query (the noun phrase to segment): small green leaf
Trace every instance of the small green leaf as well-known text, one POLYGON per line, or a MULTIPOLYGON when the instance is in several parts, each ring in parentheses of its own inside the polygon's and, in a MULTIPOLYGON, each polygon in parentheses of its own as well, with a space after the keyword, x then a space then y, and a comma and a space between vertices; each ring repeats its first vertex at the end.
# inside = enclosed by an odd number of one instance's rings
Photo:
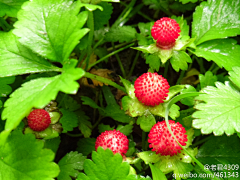
POLYGON ((171 63, 174 70, 178 72, 179 72, 180 69, 185 70, 187 70, 188 66, 187 62, 188 63, 191 63, 192 61, 192 60, 188 54, 186 52, 182 51, 173 51, 173 54, 170 60, 171 63))
POLYGON ((23 9, 20 10, 18 14, 18 21, 14 24, 15 28, 12 32, 19 37, 20 43, 42 56, 50 60, 63 63, 65 61, 69 58, 70 54, 75 47, 79 41, 89 30, 85 28, 81 29, 85 23, 87 19, 88 12, 84 11, 79 14, 81 4, 79 1, 75 2, 68 0, 40 0, 36 1, 31 1, 24 4, 23 9))
POLYGON ((70 111, 75 111, 79 109, 80 109, 81 106, 80 105, 74 98, 69 95, 60 93, 57 98, 57 102, 59 103, 60 107, 67 109, 70 111))
POLYGON ((2 17, 6 14, 8 16, 13 17, 17 17, 17 13, 21 8, 22 4, 26 1, 28 0, 10 0, 12 1, 6 0, 0 0, 0 17, 2 17))
POLYGON ((186 4, 190 2, 193 3, 195 3, 199 0, 178 0, 183 3, 181 4, 186 4))
POLYGON ((12 90, 11 86, 7 85, 9 84, 11 84, 15 81, 15 77, 13 76, 11 77, 0 78, 0 86, 1 84, 0 91, 0 97, 8 97, 6 96, 12 92, 12 90))
POLYGON ((223 67, 227 70, 229 71, 232 70, 232 67, 237 66, 239 66, 240 48, 240 46, 236 44, 237 42, 236 40, 232 39, 222 39, 220 40, 216 40, 208 41, 199 45, 195 51, 196 52, 192 52, 195 54, 199 57, 202 57, 209 61, 214 61, 218 66, 222 68, 223 67))
POLYGON ((61 142, 61 140, 59 136, 58 137, 51 139, 43 140, 44 142, 44 148, 50 149, 56 154, 59 147, 59 145, 61 142))
POLYGON ((101 109, 92 99, 86 96, 81 96, 81 100, 83 101, 82 104, 87 105, 88 105, 93 108, 96 109, 101 109))
POLYGON ((127 136, 131 134, 133 130, 131 129, 133 129, 133 125, 128 125, 130 124, 123 126, 124 125, 119 125, 116 129, 116 130, 120 130, 119 131, 127 136))
POLYGON ((164 173, 159 169, 155 166, 151 164, 149 164, 150 166, 153 178, 153 180, 167 180, 167 179, 164 173))
POLYGON ((145 163, 145 164, 154 163, 158 162, 160 160, 160 156, 155 153, 156 152, 150 151, 145 151, 143 152, 137 153, 137 156, 142 159, 145 163))
POLYGON ((150 68, 154 71, 157 70, 155 71, 159 71, 160 66, 161 62, 161 60, 158 56, 150 54, 151 55, 147 56, 146 60, 146 64, 149 64, 150 68))
POLYGON ((2 180, 18 180, 22 179, 27 180, 47 180, 54 179, 58 175, 59 171, 59 167, 53 162, 55 154, 51 150, 47 149, 43 149, 44 143, 41 141, 36 140, 34 135, 31 134, 23 135, 21 131, 15 129, 7 140, 5 146, 2 146, 0 150, 0 168, 1 166, 0 176, 2 180))
MULTIPOLYGON (((239 34, 240 34, 240 2, 237 0, 231 0, 233 1, 225 0, 219 0, 217 1, 213 0, 209 0, 206 2, 202 2, 196 9, 195 13, 193 14, 192 33, 192 38, 196 37, 196 43, 197 45, 210 40, 224 38, 231 36, 235 36, 239 34)), ((227 47, 227 45, 224 46, 227 47)))
POLYGON ((90 121, 88 120, 91 119, 87 116, 86 116, 84 111, 80 110, 76 112, 78 117, 79 123, 79 128, 80 130, 84 136, 86 138, 90 137, 92 132, 92 125, 90 121))
POLYGON ((110 42, 115 42, 119 41, 120 43, 124 42, 128 42, 131 41, 136 38, 137 31, 136 30, 136 29, 130 26, 117 26, 116 28, 112 28, 106 33, 105 37, 105 41, 110 42))
MULTIPOLYGON (((181 103, 188 106, 193 106, 195 104, 194 97, 189 97, 181 99, 181 103)), ((197 92, 195 88, 194 87, 190 85, 186 85, 186 87, 185 85, 186 89, 184 89, 181 91, 181 95, 182 94, 190 92, 197 92)))
POLYGON ((46 106, 50 101, 55 99, 59 91, 61 91, 65 93, 74 94, 78 91, 79 85, 75 80, 77 80, 83 76, 85 72, 79 68, 75 69, 71 68, 67 70, 62 74, 54 77, 48 78, 41 78, 26 82, 18 89, 11 94, 10 98, 6 101, 4 105, 5 109, 3 110, 2 117, 3 120, 7 119, 5 127, 5 132, 2 132, 0 136, 1 141, 0 142, 4 144, 4 140, 10 131, 17 127, 20 122, 21 122, 23 118, 29 114, 32 108, 42 108, 46 106))
POLYGON ((94 11, 98 9, 102 11, 103 11, 103 8, 100 6, 92 4, 88 4, 82 3, 80 5, 81 7, 85 7, 88 11, 94 11))
POLYGON ((240 133, 240 102, 236 100, 240 98, 239 92, 237 92, 230 86, 226 83, 225 85, 219 82, 216 82, 216 87, 208 86, 202 90, 206 94, 201 94, 194 99, 201 102, 194 107, 198 110, 192 115, 194 119, 193 122, 193 127, 200 129, 203 134, 208 134, 213 132, 217 136, 221 135, 225 132, 228 135, 233 135, 236 131, 240 133))
POLYGON ((60 110, 63 115, 60 120, 59 122, 62 124, 63 129, 62 133, 67 133, 68 131, 72 131, 73 129, 73 128, 78 126, 78 117, 76 113, 63 108, 60 109, 60 110))
POLYGON ((56 178, 59 180, 72 180, 71 176, 72 177, 76 178, 79 173, 79 170, 83 170, 83 165, 86 158, 86 157, 81 154, 76 153, 78 152, 72 152, 71 150, 71 152, 67 154, 60 160, 58 164, 60 168, 60 173, 58 177, 56 178))
POLYGON ((148 113, 150 114, 143 115, 139 117, 138 116, 137 124, 140 125, 141 129, 146 132, 149 132, 154 124, 156 124, 156 122, 155 118, 152 114, 148 113))
POLYGON ((17 38, 11 31, 6 33, 4 32, 0 32, 0 55, 1 53, 0 60, 0 77, 17 75, 19 74, 34 73, 38 72, 61 71, 61 69, 53 65, 43 58, 35 54, 29 49, 19 43, 17 38))
POLYGON ((109 149, 104 150, 102 147, 99 147, 97 151, 98 152, 93 151, 92 156, 92 160, 88 159, 85 160, 84 165, 84 170, 85 174, 81 172, 78 176, 77 180, 93 180, 91 179, 98 180, 131 180, 136 179, 135 175, 131 175, 129 174, 130 170, 130 166, 128 162, 123 162, 122 157, 119 153, 114 154, 113 156, 113 152, 109 149))
POLYGON ((77 152, 78 150, 78 152, 84 154, 82 155, 86 156, 93 152, 95 149, 95 145, 96 139, 94 138, 82 138, 84 139, 80 139, 78 142, 77 152))
POLYGON ((93 10, 94 26, 94 30, 98 30, 104 26, 104 25, 108 23, 108 22, 111 17, 112 11, 113 13, 113 8, 111 4, 106 2, 102 2, 97 5, 101 6, 103 9, 103 11, 102 11, 98 9, 94 11, 93 10))
POLYGON ((99 133, 101 133, 107 130, 107 131, 112 130, 113 130, 115 129, 109 126, 111 125, 105 125, 101 123, 101 124, 98 125, 99 133))
POLYGON ((207 71, 205 74, 205 75, 200 74, 199 77, 201 89, 203 89, 205 87, 210 86, 214 86, 216 81, 217 81, 217 77, 216 75, 212 75, 214 74, 210 71, 207 71))

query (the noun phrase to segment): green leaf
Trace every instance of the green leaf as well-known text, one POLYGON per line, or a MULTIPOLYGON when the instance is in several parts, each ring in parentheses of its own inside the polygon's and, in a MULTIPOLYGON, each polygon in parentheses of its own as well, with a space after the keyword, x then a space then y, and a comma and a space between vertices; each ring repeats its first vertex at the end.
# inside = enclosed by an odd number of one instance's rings
POLYGON ((94 138, 82 138, 84 139, 80 139, 78 142, 77 152, 78 150, 78 152, 84 154, 82 155, 86 156, 93 152, 95 149, 95 145, 96 139, 94 138))
POLYGON ((140 124, 141 129, 146 132, 149 132, 154 124, 156 124, 156 122, 155 118, 152 114, 148 113, 150 114, 143 115, 139 117, 138 116, 137 123, 139 126, 140 124))
POLYGON ((178 0, 183 3, 181 4, 186 4, 190 2, 193 3, 195 3, 199 0, 178 0))
POLYGON ((131 41, 136 38, 137 31, 136 30, 136 29, 130 26, 118 26, 115 28, 111 28, 105 35, 105 41, 110 42, 115 42, 119 41, 120 43, 124 42, 128 42, 131 41))
POLYGON ((28 0, 10 0, 12 1, 6 0, 0 0, 0 17, 4 16, 6 14, 8 16, 13 17, 17 17, 17 13, 21 8, 22 4, 26 1, 28 0))
POLYGON ((153 180, 167 180, 167 179, 164 173, 159 169, 155 166, 151 164, 149 164, 150 166, 153 178, 153 180))
POLYGON ((110 18, 111 18, 111 13, 112 15, 113 9, 112 4, 106 2, 102 2, 97 5, 100 5, 103 9, 103 11, 102 11, 98 9, 94 11, 93 12, 94 24, 94 28, 95 30, 99 30, 101 28, 106 24, 107 24, 110 18))
POLYGON ((237 42, 236 40, 232 39, 224 39, 220 40, 214 40, 203 43, 198 46, 194 53, 195 54, 199 57, 202 57, 209 61, 213 60, 218 66, 222 68, 223 67, 227 70, 229 71, 232 70, 232 67, 237 66, 239 66, 240 46, 236 44, 237 42))
POLYGON ((116 129, 116 130, 120 130, 119 131, 127 136, 128 136, 132 133, 133 129, 132 131, 133 127, 133 125, 128 125, 130 124, 123 126, 124 125, 119 125, 116 129))
POLYGON ((92 160, 86 159, 84 163, 84 170, 85 174, 81 172, 78 176, 77 180, 121 180, 130 180, 135 179, 135 175, 129 175, 130 167, 130 166, 127 162, 123 162, 122 157, 119 153, 113 155, 113 152, 109 149, 103 150, 103 148, 99 147, 96 153, 95 150, 92 154, 92 160))
POLYGON ((60 168, 60 173, 58 177, 56 178, 59 180, 72 180, 71 176, 72 177, 76 178, 79 173, 79 170, 83 170, 83 165, 86 158, 86 157, 81 154, 78 154, 78 152, 72 152, 71 150, 71 152, 67 154, 60 160, 58 164, 60 168))
POLYGON ((225 132, 228 135, 233 135, 236 131, 240 133, 240 102, 236 100, 240 98, 239 92, 237 92, 230 86, 226 83, 225 85, 219 82, 216 82, 216 87, 209 86, 201 90, 206 94, 202 94, 194 99, 201 102, 194 107, 198 110, 192 115, 194 119, 193 122, 193 127, 200 129, 203 134, 208 134, 213 132, 217 136, 221 135, 225 132))
POLYGON ((145 163, 145 164, 154 163, 158 162, 160 160, 160 156, 155 153, 156 152, 150 151, 142 151, 144 152, 137 153, 137 156, 142 159, 145 163))
POLYGON ((203 87, 211 86, 215 86, 215 82, 217 81, 217 77, 216 75, 212 75, 214 74, 210 71, 207 71, 205 74, 205 75, 200 74, 199 77, 201 89, 205 88, 203 87))
POLYGON ((86 96, 81 96, 81 100, 83 101, 82 104, 87 105, 88 105, 93 108, 96 109, 103 109, 101 108, 90 98, 86 96))
POLYGON ((78 126, 78 117, 76 113, 63 108, 60 109, 60 110, 63 115, 60 120, 59 122, 62 124, 63 129, 62 133, 67 133, 68 131, 72 131, 73 129, 74 128, 78 126))
POLYGON ((0 78, 0 87, 1 85, 0 90, 0 97, 8 97, 6 96, 12 92, 12 90, 11 86, 7 85, 9 84, 11 84, 15 81, 15 77, 13 76, 11 77, 0 78))
MULTIPOLYGON (((235 174, 240 173, 239 165, 240 157, 240 150, 239 152, 240 141, 239 136, 235 135, 228 137, 225 135, 219 137, 213 136, 205 143, 201 146, 197 155, 197 159, 203 163, 207 167, 211 169, 211 165, 213 165, 212 167, 216 166, 216 168, 214 172, 214 174, 220 171, 221 172, 230 173, 230 174, 234 173, 235 174)), ((229 180, 237 179, 236 175, 235 177, 229 178, 229 180)))
POLYGON ((149 64, 150 68, 154 71, 157 70, 155 71, 159 71, 160 66, 161 62, 161 60, 158 56, 150 54, 151 55, 147 56, 146 60, 146 64, 149 64))
POLYGON ((173 54, 170 60, 171 63, 174 70, 178 72, 179 72, 180 69, 185 70, 189 69, 188 68, 188 64, 186 63, 192 63, 192 59, 190 57, 186 52, 182 51, 173 51, 173 54))
POLYGON ((57 102, 59 103, 60 107, 62 107, 69 110, 70 111, 74 111, 78 110, 81 106, 80 105, 74 98, 69 95, 65 94, 59 94, 57 98, 57 102))
MULTIPOLYGON (((181 99, 181 103, 188 106, 193 106, 195 104, 194 97, 189 97, 181 99)), ((186 87, 185 85, 186 89, 184 89, 181 91, 181 95, 182 94, 190 92, 197 92, 195 88, 194 87, 190 85, 186 85, 186 87)))
POLYGON ((240 67, 233 67, 232 69, 234 70, 229 72, 230 77, 229 78, 234 84, 240 88, 240 80, 239 82, 240 74, 240 67))
POLYGON ((19 21, 14 24, 15 28, 12 32, 19 37, 20 43, 24 45, 40 55, 53 61, 60 62, 62 63, 68 59, 72 51, 79 42, 79 41, 89 30, 85 28, 81 29, 87 20, 87 16, 88 12, 84 11, 79 14, 81 6, 81 2, 74 2, 70 0, 37 0, 28 2, 24 5, 22 10, 19 11, 18 17, 19 21))
POLYGON ((51 139, 43 140, 44 142, 44 148, 50 149, 56 154, 59 147, 59 145, 61 142, 61 140, 59 136, 58 137, 51 139))
POLYGON ((99 134, 100 133, 101 133, 107 130, 107 131, 112 130, 113 130, 115 129, 109 126, 111 125, 105 125, 101 123, 101 124, 98 125, 99 134))
POLYGON ((48 78, 41 78, 30 81, 25 83, 18 89, 11 94, 10 98, 6 101, 4 105, 5 109, 3 110, 2 117, 3 120, 7 119, 5 127, 5 132, 2 132, 0 136, 1 141, 0 142, 4 144, 4 140, 10 131, 17 127, 23 118, 29 114, 32 108, 42 108, 46 106, 50 101, 55 99, 59 91, 61 91, 65 93, 74 94, 78 91, 79 85, 76 81, 84 75, 84 71, 80 68, 74 69, 75 68, 70 68, 63 73, 54 77, 48 78))
POLYGON ((0 176, 2 180, 47 180, 54 179, 58 175, 59 171, 59 167, 53 162, 55 154, 51 150, 47 149, 43 149, 44 143, 41 141, 36 140, 34 135, 30 134, 24 135, 19 130, 15 130, 8 139, 5 145, 1 147, 0 152, 0 168, 1 166, 0 176))
POLYGON ((224 38, 231 36, 235 36, 239 34, 240 34, 240 2, 237 0, 231 0, 233 1, 225 0, 217 0, 219 1, 212 0, 208 0, 208 2, 202 2, 196 9, 195 13, 193 14, 192 33, 192 38, 196 37, 196 43, 197 45, 210 40, 224 38))
POLYGON ((180 33, 180 37, 187 36, 189 36, 189 27, 187 23, 187 20, 184 20, 182 16, 177 16, 179 17, 173 16, 170 18, 177 20, 175 21, 179 24, 181 32, 180 33))
POLYGON ((90 137, 92 132, 92 125, 90 121, 88 120, 91 119, 87 116, 86 116, 84 111, 80 110, 76 112, 78 117, 79 124, 79 128, 81 132, 84 136, 86 138, 90 137))
POLYGON ((32 73, 41 72, 57 71, 61 71, 61 69, 53 65, 43 58, 39 56, 38 56, 29 49, 24 46, 20 44, 16 36, 11 33, 13 32, 0 32, 0 55, 1 53, 0 60, 0 77, 17 75, 20 74, 32 73))

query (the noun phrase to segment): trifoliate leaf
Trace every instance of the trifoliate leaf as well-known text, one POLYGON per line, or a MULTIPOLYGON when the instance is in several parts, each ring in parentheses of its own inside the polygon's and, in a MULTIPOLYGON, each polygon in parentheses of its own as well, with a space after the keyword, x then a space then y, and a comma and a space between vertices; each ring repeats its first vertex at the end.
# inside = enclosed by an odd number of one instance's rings
POLYGON ((6 0, 0 0, 0 17, 4 16, 6 14, 8 16, 13 17, 17 17, 17 13, 21 8, 22 4, 26 1, 28 0, 10 0, 12 1, 6 0))
POLYGON ((65 61, 69 58, 70 54, 75 47, 79 41, 89 30, 85 28, 81 29, 85 23, 87 19, 88 12, 84 11, 79 14, 81 4, 79 1, 75 2, 68 0, 36 0, 28 2, 24 5, 22 10, 19 11, 18 17, 19 21, 14 24, 15 28, 12 32, 19 37, 20 43, 24 45, 40 55, 50 60, 63 63, 65 61))
POLYGON ((58 177, 56 178, 59 180, 72 180, 71 176, 72 177, 76 178, 79 173, 79 170, 83 170, 83 165, 86 158, 86 157, 81 154, 78 154, 78 152, 71 152, 67 154, 59 161, 59 163, 58 164, 60 168, 60 173, 58 177))
POLYGON ((93 151, 92 156, 92 160, 88 159, 85 160, 84 165, 84 173, 80 173, 78 176, 77 180, 121 180, 131 180, 135 179, 135 175, 129 175, 130 167, 130 166, 127 162, 123 162, 122 160, 122 156, 118 153, 117 152, 114 156, 113 153, 109 148, 105 150, 101 147, 99 147, 97 151, 93 151))
POLYGON ((231 36, 235 36, 239 34, 240 34, 240 2, 237 0, 231 0, 233 1, 225 0, 219 0, 217 1, 213 0, 209 0, 206 2, 202 2, 196 9, 195 13, 193 14, 192 33, 192 37, 195 38, 196 36, 196 43, 197 45, 210 40, 224 38, 231 36))
POLYGON ((78 125, 78 117, 76 113, 63 108, 60 109, 60 110, 63 115, 60 120, 59 122, 62 124, 63 130, 62 132, 65 133, 69 132, 67 131, 72 131, 74 127, 77 127, 78 125))
POLYGON ((90 137, 92 132, 92 125, 90 121, 89 120, 90 118, 89 117, 85 115, 85 112, 81 110, 78 110, 76 113, 78 118, 79 124, 79 128, 82 133, 86 139, 87 138, 90 137))
POLYGON ((65 93, 74 94, 78 91, 79 85, 76 81, 84 75, 84 71, 79 68, 76 69, 70 68, 60 75, 54 77, 48 78, 41 78, 37 79, 24 83, 21 87, 11 94, 10 98, 6 101, 4 105, 5 109, 3 110, 2 117, 3 120, 7 119, 5 127, 5 132, 2 132, 0 136, 1 141, 0 142, 4 144, 4 139, 7 135, 12 129, 16 128, 23 118, 29 114, 32 108, 42 108, 46 106, 50 101, 55 99, 59 91, 61 91, 65 93))
POLYGON ((158 56, 154 55, 150 54, 152 55, 147 56, 146 60, 146 64, 149 64, 150 68, 154 71, 157 70, 155 71, 159 71, 160 66, 161 62, 161 60, 158 56))
POLYGON ((132 133, 133 125, 128 125, 130 124, 123 126, 124 125, 119 125, 116 129, 116 130, 120 130, 119 131, 127 136, 131 134, 132 133))
POLYGON ((58 175, 59 171, 59 167, 53 162, 55 154, 51 150, 47 149, 43 149, 44 143, 41 141, 36 140, 34 135, 30 134, 24 135, 19 131, 15 129, 9 137, 5 145, 1 147, 0 152, 0 168, 1 166, 0 176, 2 180, 52 180, 58 175))
POLYGON ((12 77, 8 77, 0 78, 0 97, 8 97, 6 96, 12 92, 12 90, 11 86, 7 85, 9 84, 11 84, 15 81, 15 77, 13 75, 12 77))
POLYGON ((229 78, 234 84, 240 88, 240 80, 239 82, 240 74, 240 67, 233 67, 232 69, 234 70, 229 72, 230 77, 229 78))
POLYGON ((128 42, 136 38, 137 31, 136 30, 136 29, 130 26, 119 26, 112 28, 106 33, 105 37, 105 41, 110 42, 115 42, 119 41, 120 43, 124 42, 128 42))
POLYGON ((96 139, 94 138, 82 138, 84 139, 80 139, 78 142, 77 152, 78 150, 78 152, 84 154, 82 155, 86 156, 93 152, 95 149, 95 145, 96 139))
POLYGON ((232 39, 223 39, 221 40, 214 40, 203 43, 198 46, 195 52, 192 52, 198 56, 198 57, 202 57, 209 61, 214 61, 218 66, 222 68, 223 67, 227 70, 229 71, 232 70, 232 67, 237 66, 239 66, 240 46, 236 44, 237 42, 236 40, 232 39))
POLYGON ((98 125, 99 134, 100 133, 101 133, 107 130, 108 132, 108 130, 112 130, 115 129, 109 126, 111 125, 105 125, 101 123, 101 124, 98 125))
POLYGON ((40 72, 57 71, 61 71, 61 69, 53 65, 43 58, 40 57, 35 54, 29 49, 19 43, 17 37, 10 32, 4 33, 6 32, 0 32, 0 68, 1 69, 0 73, 0 77, 17 75, 20 74, 33 73, 40 72))
POLYGON ((178 72, 179 72, 180 69, 185 70, 187 70, 188 66, 187 62, 188 63, 191 63, 192 61, 192 60, 188 54, 186 52, 182 51, 173 51, 173 54, 170 60, 171 63, 174 70, 178 72))
POLYGON ((99 30, 101 28, 106 24, 107 24, 109 20, 111 17, 112 11, 113 13, 113 8, 111 4, 106 2, 102 2, 97 5, 101 6, 103 9, 103 11, 102 11, 98 9, 94 11, 93 12, 94 24, 94 28, 95 30, 99 30))
POLYGON ((231 178, 228 179, 236 179, 239 177, 235 176, 228 176, 230 175, 235 174, 240 174, 239 162, 240 160, 240 150, 239 152, 240 141, 239 136, 235 135, 229 137, 225 135, 219 137, 213 136, 205 143, 201 146, 196 157, 200 162, 204 164, 206 169, 208 168, 214 172, 215 175, 219 172, 225 172, 227 176, 231 178))
POLYGON ((217 77, 216 75, 212 75, 214 74, 210 71, 207 71, 205 74, 205 75, 200 74, 199 77, 201 89, 202 89, 207 86, 214 86, 216 81, 217 81, 217 77))
POLYGON ((201 94, 194 99, 201 102, 194 107, 198 110, 192 115, 194 119, 193 122, 193 127, 200 129, 203 134, 208 134, 213 132, 217 136, 221 135, 225 132, 228 135, 233 135, 236 131, 240 133, 240 102, 236 100, 240 98, 240 94, 233 89, 230 85, 226 83, 225 85, 219 82, 216 82, 216 87, 209 86, 201 90, 206 94, 201 94))

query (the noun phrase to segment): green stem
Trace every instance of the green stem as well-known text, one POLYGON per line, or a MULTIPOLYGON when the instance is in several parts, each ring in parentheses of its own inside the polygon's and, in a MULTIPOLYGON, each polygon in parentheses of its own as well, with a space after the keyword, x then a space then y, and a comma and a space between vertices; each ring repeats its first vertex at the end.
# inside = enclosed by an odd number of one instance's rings
POLYGON ((198 141, 192 145, 193 148, 207 141, 212 137, 210 136, 208 137, 203 139, 199 141, 198 141))
POLYGON ((143 151, 148 150, 145 148, 145 144, 146 138, 147 136, 145 131, 142 131, 142 147, 143 151))
POLYGON ((0 17, 0 27, 2 27, 4 31, 8 31, 13 28, 12 27, 12 26, 9 25, 4 18, 0 17))
MULTIPOLYGON (((117 60, 122 73, 123 77, 126 78, 126 73, 124 69, 123 65, 120 58, 118 54, 115 54, 115 56, 117 60)), ((113 42, 112 41, 112 46, 114 49, 115 51, 115 46, 113 42)))
POLYGON ((166 78, 168 73, 169 61, 167 61, 165 65, 164 72, 164 78, 166 78))
MULTIPOLYGON (((134 41, 123 43, 115 45, 115 49, 116 49, 123 47, 127 45, 136 41, 135 39, 134 41)), ((114 49, 113 47, 109 47, 108 49, 107 47, 107 51, 113 51, 114 49)))
POLYGON ((103 77, 99 76, 86 72, 84 76, 88 78, 94 79, 103 83, 106 84, 110 85, 118 89, 124 91, 122 92, 126 92, 125 88, 121 86, 110 80, 103 77))
POLYGON ((183 78, 185 74, 185 72, 186 71, 182 70, 176 84, 180 84, 180 83, 183 78))
POLYGON ((96 123, 92 126, 92 130, 96 127, 97 127, 99 123, 100 123, 103 118, 104 117, 99 117, 99 118, 96 123))
POLYGON ((89 69, 88 68, 89 62, 90 57, 92 53, 92 46, 94 31, 94 23, 93 12, 89 11, 88 12, 88 19, 87 23, 88 27, 90 30, 88 38, 88 45, 87 52, 86 65, 85 70, 89 69))
POLYGON ((89 69, 99 63, 103 61, 109 57, 118 53, 119 52, 120 52, 134 45, 134 43, 133 43, 129 45, 124 47, 112 52, 113 53, 110 53, 97 61, 89 66, 89 69))
POLYGON ((200 73, 204 74, 206 71, 203 64, 203 59, 196 58, 197 63, 198 62, 200 69, 200 73))
POLYGON ((132 65, 129 73, 127 77, 128 80, 130 77, 131 77, 136 64, 139 56, 140 55, 140 51, 137 51, 137 53, 135 57, 132 65))
POLYGON ((77 134, 65 133, 69 136, 74 137, 80 137, 84 135, 80 133, 81 134, 77 134))

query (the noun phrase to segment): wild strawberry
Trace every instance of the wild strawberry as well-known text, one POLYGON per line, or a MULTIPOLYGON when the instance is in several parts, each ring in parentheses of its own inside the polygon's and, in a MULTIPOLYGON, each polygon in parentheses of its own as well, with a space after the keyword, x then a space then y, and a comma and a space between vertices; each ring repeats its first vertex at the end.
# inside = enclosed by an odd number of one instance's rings
POLYGON ((112 150, 114 154, 116 153, 120 153, 124 158, 124 154, 126 154, 128 149, 128 144, 129 142, 126 135, 125 135, 119 131, 114 130, 110 130, 102 133, 97 137, 95 145, 95 147, 96 151, 99 146, 103 147, 103 149, 107 149, 108 148, 112 150))
POLYGON ((28 118, 28 124, 31 129, 35 131, 42 131, 49 127, 49 126, 51 122, 51 118, 48 112, 43 109, 35 109, 28 115, 27 120, 28 118))
POLYGON ((181 30, 180 32, 180 27, 178 23, 173 19, 167 17, 163 17, 155 22, 151 30, 152 37, 156 40, 157 40, 156 44, 159 48, 166 49, 171 49, 175 44, 176 39, 179 37, 181 30))
POLYGON ((149 73, 144 73, 144 74, 137 78, 134 84, 135 91, 135 95, 140 102, 148 106, 154 106, 164 102, 162 101, 166 99, 167 95, 168 97, 169 87, 170 87, 166 79, 156 73, 152 73, 148 72, 149 73))
MULTIPOLYGON (((168 129, 165 121, 161 121, 154 125, 150 131, 149 136, 148 142, 152 144, 149 145, 150 148, 153 148, 152 151, 156 151, 156 154, 160 154, 159 153, 163 156, 167 156, 168 155, 173 156, 180 152, 182 149, 175 140, 170 133, 168 129)), ((187 137, 185 128, 178 122, 176 124, 173 120, 169 120, 170 127, 173 132, 173 133, 179 142, 182 146, 185 146, 187 141, 187 137)))

